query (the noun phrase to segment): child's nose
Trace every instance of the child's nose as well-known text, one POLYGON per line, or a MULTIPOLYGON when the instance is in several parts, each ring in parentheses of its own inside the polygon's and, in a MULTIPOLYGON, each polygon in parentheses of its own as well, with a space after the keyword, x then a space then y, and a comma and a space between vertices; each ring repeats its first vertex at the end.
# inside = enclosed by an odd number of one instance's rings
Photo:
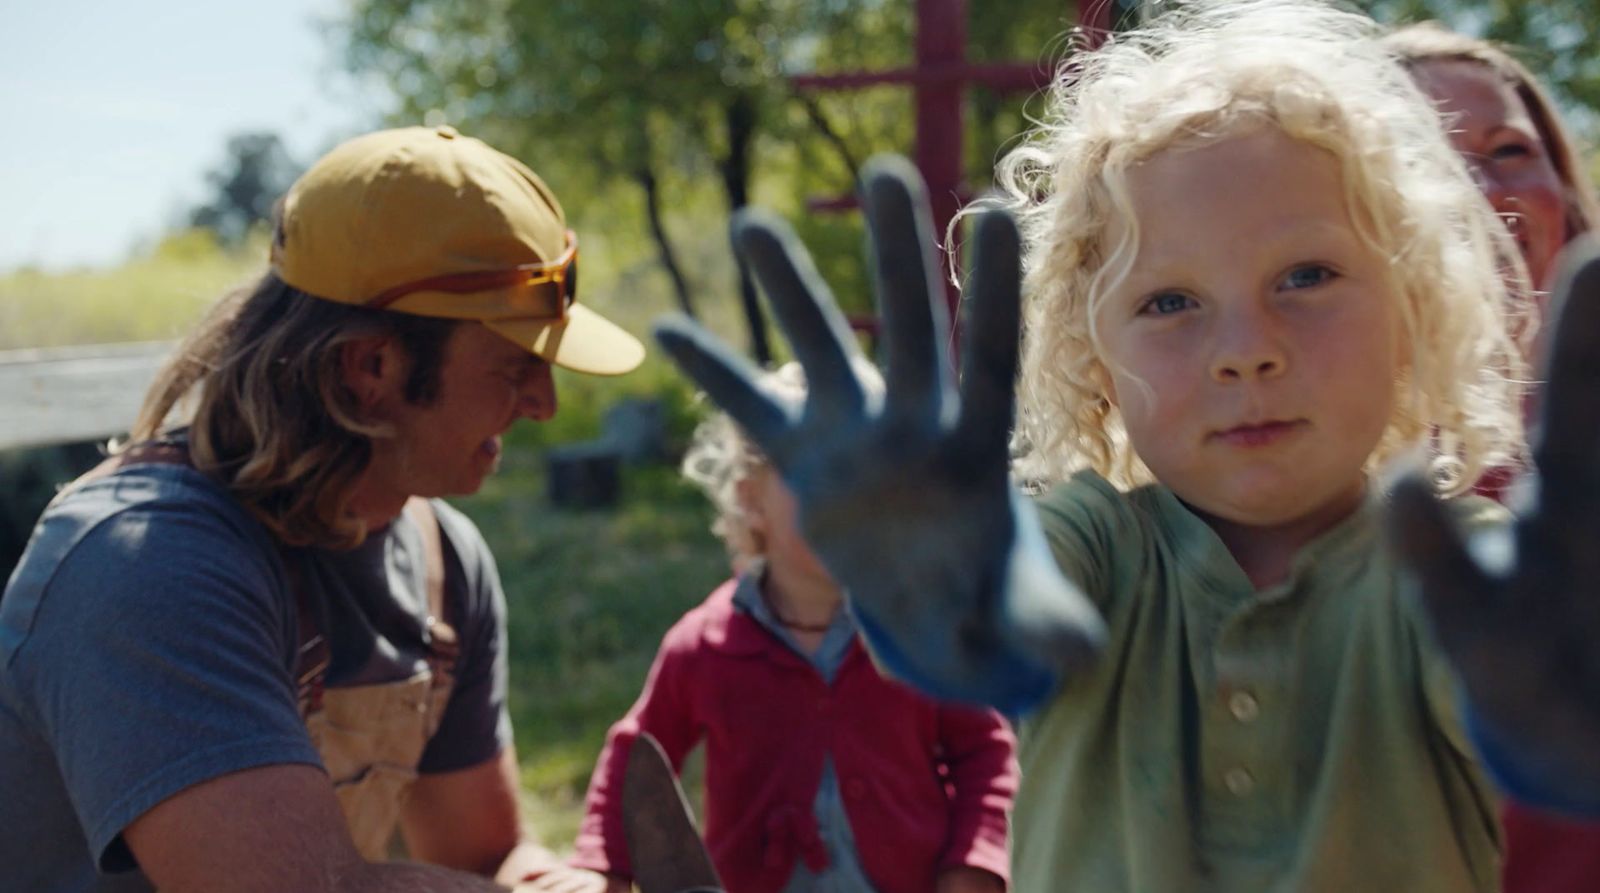
POLYGON ((1253 361, 1243 359, 1218 364, 1214 369, 1214 377, 1219 381, 1242 380, 1273 377, 1282 372, 1283 366, 1281 361, 1275 358, 1266 358, 1253 361))
POLYGON ((1274 337, 1269 321, 1261 318, 1256 314, 1242 314, 1232 320, 1214 356, 1211 372, 1214 379, 1221 382, 1240 381, 1271 378, 1283 373, 1287 365, 1287 357, 1278 338, 1274 337))

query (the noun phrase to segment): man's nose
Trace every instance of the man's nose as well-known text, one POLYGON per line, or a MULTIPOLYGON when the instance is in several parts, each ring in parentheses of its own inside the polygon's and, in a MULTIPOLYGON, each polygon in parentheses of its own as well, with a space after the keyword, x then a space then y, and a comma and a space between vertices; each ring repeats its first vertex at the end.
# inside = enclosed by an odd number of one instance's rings
POLYGON ((541 422, 549 420, 555 414, 558 407, 558 400, 551 367, 548 363, 540 363, 522 387, 518 395, 518 413, 522 417, 541 422))

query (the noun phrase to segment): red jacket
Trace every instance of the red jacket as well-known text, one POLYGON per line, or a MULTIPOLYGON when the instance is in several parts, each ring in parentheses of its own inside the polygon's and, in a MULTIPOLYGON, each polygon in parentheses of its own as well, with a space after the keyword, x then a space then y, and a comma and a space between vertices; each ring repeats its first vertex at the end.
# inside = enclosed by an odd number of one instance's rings
POLYGON ((1008 878, 1007 816, 1018 779, 1012 732, 995 712, 940 705, 879 674, 858 640, 852 643, 830 687, 813 667, 731 603, 736 581, 726 582, 666 634, 637 703, 611 730, 593 774, 572 865, 631 877, 621 823, 621 784, 628 748, 642 729, 657 737, 677 771, 688 751, 703 738, 706 743, 706 803, 703 827, 709 852, 726 888, 737 893, 780 891, 800 858, 819 869, 827 863, 812 810, 827 756, 831 756, 862 867, 880 893, 931 893, 939 870, 965 864, 1008 878))
POLYGON ((1600 824, 1583 822, 1540 813, 1509 801, 1502 811, 1506 834, 1506 860, 1503 880, 1505 893, 1593 893, 1600 888, 1600 824))

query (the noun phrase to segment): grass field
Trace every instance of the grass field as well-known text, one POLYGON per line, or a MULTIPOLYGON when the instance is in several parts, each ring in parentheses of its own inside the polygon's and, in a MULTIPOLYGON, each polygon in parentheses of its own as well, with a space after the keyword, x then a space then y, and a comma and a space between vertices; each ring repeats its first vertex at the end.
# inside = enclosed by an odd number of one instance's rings
POLYGON ((682 483, 674 468, 663 464, 624 470, 622 503, 615 509, 580 511, 555 509, 546 502, 542 442, 549 432, 524 425, 509 437, 502 469, 477 496, 452 501, 475 519, 497 558, 509 605, 510 705, 523 772, 526 811, 531 824, 552 848, 569 848, 580 818, 584 790, 607 729, 635 700, 661 636, 674 621, 727 575, 728 561, 720 543, 709 531, 712 510, 703 495, 682 483))

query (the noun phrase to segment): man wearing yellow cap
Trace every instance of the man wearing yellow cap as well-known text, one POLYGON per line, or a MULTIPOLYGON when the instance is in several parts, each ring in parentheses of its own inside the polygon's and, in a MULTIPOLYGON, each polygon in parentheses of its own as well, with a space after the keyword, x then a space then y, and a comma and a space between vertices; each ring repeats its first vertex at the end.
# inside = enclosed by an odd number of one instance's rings
POLYGON ((642 360, 641 343, 576 300, 578 243, 550 189, 525 165, 446 127, 375 132, 337 147, 297 181, 282 204, 269 271, 254 285, 223 300, 178 349, 151 389, 127 447, 60 495, 43 516, 0 604, 0 857, 7 890, 486 890, 536 874, 552 862, 522 835, 516 808, 517 773, 506 700, 505 603, 494 561, 474 525, 435 497, 474 493, 499 462, 502 433, 521 417, 544 421, 557 411, 551 364, 591 374, 623 374, 642 360), (398 839, 421 864, 381 862, 398 839))

